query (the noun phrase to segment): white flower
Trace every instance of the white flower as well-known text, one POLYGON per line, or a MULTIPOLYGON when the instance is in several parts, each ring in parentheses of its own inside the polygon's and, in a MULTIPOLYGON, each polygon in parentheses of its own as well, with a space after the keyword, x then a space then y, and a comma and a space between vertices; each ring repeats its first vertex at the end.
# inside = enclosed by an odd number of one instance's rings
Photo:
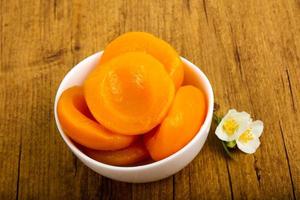
POLYGON ((260 144, 259 138, 262 133, 263 129, 263 122, 259 120, 253 122, 249 114, 245 112, 238 112, 234 109, 231 109, 223 118, 217 128, 215 132, 218 138, 226 142, 231 142, 235 141, 239 149, 244 152, 249 154, 254 153, 260 144))
POLYGON ((228 112, 223 118, 217 128, 215 132, 219 139, 228 142, 235 140, 248 126, 249 122, 251 122, 251 119, 249 114, 245 112, 238 112, 234 109, 232 109, 228 111, 228 112))
POLYGON ((259 138, 261 135, 263 131, 263 122, 259 120, 255 121, 250 123, 248 128, 238 136, 237 141, 236 139, 237 146, 240 150, 246 153, 250 154, 254 153, 259 146, 260 146, 260 142, 259 138))

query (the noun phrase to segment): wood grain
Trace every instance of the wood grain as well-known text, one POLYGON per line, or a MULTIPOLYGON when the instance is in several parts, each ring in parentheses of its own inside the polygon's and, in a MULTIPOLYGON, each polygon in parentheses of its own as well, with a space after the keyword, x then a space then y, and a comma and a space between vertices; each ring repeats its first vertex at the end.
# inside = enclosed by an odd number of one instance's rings
POLYGON ((1 1, 0 6, 0 172, 0 199, 300 199, 300 33, 300 2, 296 0, 280 0, 276 1, 258 0, 247 1, 231 0, 218 0, 148 1, 144 0, 88 1, 83 0, 21 1, 1 1), (262 145, 253 156, 235 152, 236 162, 227 158, 213 132, 214 126, 203 149, 192 163, 174 176, 157 182, 145 184, 131 184, 114 181, 98 175, 83 165, 68 149, 60 137, 56 129, 53 116, 54 95, 61 80, 67 71, 82 59, 104 48, 107 43, 122 33, 135 30, 147 31, 167 41, 176 48, 179 53, 199 66, 206 74, 213 85, 216 101, 220 106, 219 114, 224 114, 230 107, 250 112, 254 118, 264 120, 265 130, 261 139, 262 145))

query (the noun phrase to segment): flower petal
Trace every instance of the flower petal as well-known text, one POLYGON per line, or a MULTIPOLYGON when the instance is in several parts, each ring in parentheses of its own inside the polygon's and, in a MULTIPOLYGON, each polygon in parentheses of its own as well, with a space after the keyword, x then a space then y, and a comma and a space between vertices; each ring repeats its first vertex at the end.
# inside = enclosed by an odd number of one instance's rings
POLYGON ((237 141, 237 147, 242 151, 246 153, 251 154, 255 152, 260 145, 260 141, 258 137, 254 134, 253 134, 251 130, 247 129, 250 131, 247 133, 246 132, 248 131, 246 131, 240 135, 237 141), (245 138, 245 134, 249 134, 246 136, 246 140, 245 138))
POLYGON ((263 131, 264 127, 264 125, 262 121, 261 120, 257 120, 255 121, 250 124, 250 128, 252 129, 252 133, 258 137, 260 137, 263 131))
POLYGON ((220 140, 228 142, 235 140, 237 138, 238 134, 235 133, 235 134, 229 136, 227 133, 222 130, 223 129, 222 126, 218 126, 215 132, 215 133, 220 140))
POLYGON ((226 115, 223 118, 217 128, 215 132, 215 133, 220 140, 229 142, 237 139, 239 135, 247 129, 252 120, 249 114, 245 112, 238 112, 234 109, 230 109, 226 115), (228 121, 232 121, 230 122, 228 124, 228 121))
POLYGON ((226 115, 229 115, 233 113, 237 113, 237 110, 235 109, 229 109, 226 115))

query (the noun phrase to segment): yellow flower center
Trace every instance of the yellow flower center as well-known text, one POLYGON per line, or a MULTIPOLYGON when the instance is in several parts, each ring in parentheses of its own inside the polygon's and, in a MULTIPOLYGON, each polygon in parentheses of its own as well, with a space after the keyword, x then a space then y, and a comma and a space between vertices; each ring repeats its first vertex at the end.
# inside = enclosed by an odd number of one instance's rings
POLYGON ((233 135, 238 128, 239 126, 237 122, 233 119, 230 119, 226 120, 223 124, 223 129, 226 133, 226 134, 230 136, 233 135))
POLYGON ((253 135, 251 131, 251 129, 248 129, 240 135, 239 140, 240 141, 243 143, 247 143, 252 140, 254 139, 253 135))

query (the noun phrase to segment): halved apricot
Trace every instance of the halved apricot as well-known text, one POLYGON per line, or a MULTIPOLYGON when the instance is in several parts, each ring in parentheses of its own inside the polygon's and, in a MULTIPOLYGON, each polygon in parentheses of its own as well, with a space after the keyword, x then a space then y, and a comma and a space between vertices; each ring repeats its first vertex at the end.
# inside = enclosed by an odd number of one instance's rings
POLYGON ((78 86, 74 86, 64 91, 61 96, 58 102, 57 111, 59 120, 62 127, 66 134, 72 139, 76 142, 84 146, 92 149, 103 150, 116 150, 124 148, 129 146, 136 138, 132 136, 127 136, 114 133, 106 129, 101 125, 93 120, 85 101, 83 94, 83 89, 78 86))
POLYGON ((116 57, 102 65, 98 66, 87 78, 84 84, 84 95, 88 106, 95 119, 109 130, 126 135, 135 135, 142 134, 147 132, 159 124, 168 111, 173 99, 175 92, 174 84, 161 63, 150 55, 142 52, 129 52, 116 57))
POLYGON ((185 146, 196 135, 200 128, 205 118, 206 114, 206 103, 205 96, 201 90, 193 86, 184 86, 179 88, 177 92, 173 103, 168 114, 159 127, 151 133, 144 136, 144 141, 147 148, 153 160, 157 161, 167 157, 171 155, 179 150, 185 146))
POLYGON ((162 63, 174 82, 176 88, 179 88, 182 83, 184 75, 183 66, 182 62, 178 54, 174 48, 166 42, 158 38, 151 34, 143 32, 129 32, 120 36, 107 45, 100 61, 100 64, 102 64, 121 54, 128 52, 132 52, 136 51, 145 52, 153 56, 162 63))
POLYGON ((148 158, 150 158, 149 154, 147 150, 142 142, 136 142, 134 143, 128 147, 120 150, 114 151, 100 151, 89 149, 85 149, 83 150, 88 156, 97 161, 112 165, 121 166, 128 166, 136 164, 144 161, 148 158))

